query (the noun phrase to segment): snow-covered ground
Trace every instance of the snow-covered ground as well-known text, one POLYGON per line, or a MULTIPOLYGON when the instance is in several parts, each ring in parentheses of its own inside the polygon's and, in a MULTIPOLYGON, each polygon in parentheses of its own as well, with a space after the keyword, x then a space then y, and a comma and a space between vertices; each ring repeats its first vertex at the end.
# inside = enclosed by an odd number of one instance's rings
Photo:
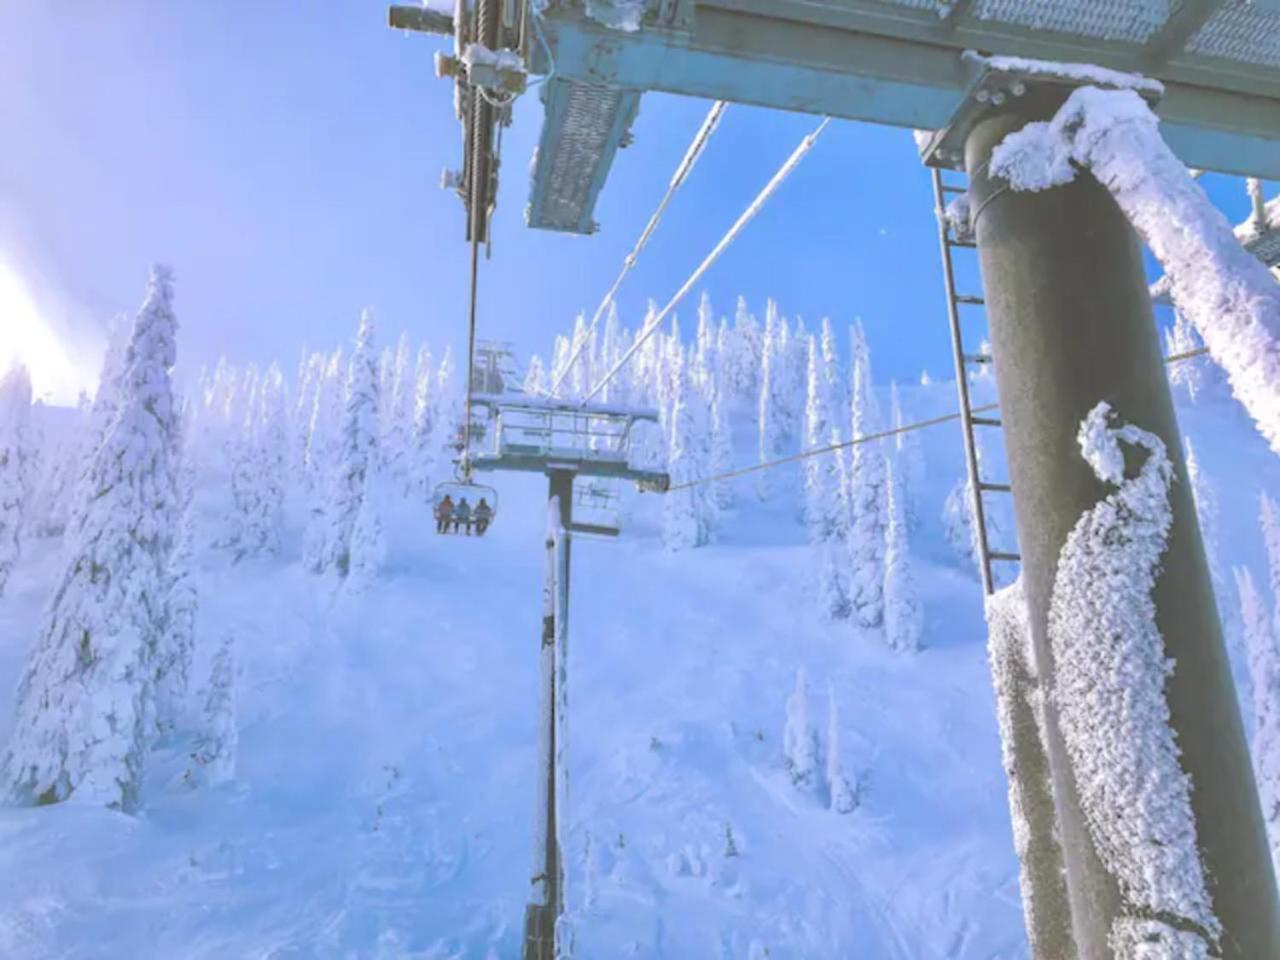
MULTIPOLYGON (((925 612, 924 651, 906 656, 811 613, 813 557, 784 479, 762 505, 745 479, 711 546, 669 554, 661 546, 657 496, 636 496, 621 540, 575 542, 570 623, 568 900, 578 957, 1014 960, 1026 955, 977 579, 947 545, 939 514, 961 470, 959 431, 943 425, 923 433, 927 469, 912 546, 925 612), (786 703, 802 666, 810 684, 809 713, 824 732, 829 697, 838 701, 843 765, 860 790, 858 810, 832 813, 819 794, 798 792, 785 772, 781 745, 786 703)), ((517 958, 530 870, 545 487, 539 478, 504 475, 494 481, 502 496, 498 521, 485 539, 437 537, 425 504, 393 506, 385 568, 364 594, 339 595, 301 567, 301 510, 294 504, 280 559, 233 562, 226 550, 201 549, 197 687, 221 638, 234 633, 241 663, 237 779, 195 790, 182 781, 189 741, 166 742, 153 755, 138 816, 70 803, 41 808, 0 808, 0 957, 254 957, 517 958)), ((1208 398, 1181 411, 1202 468, 1219 493, 1221 566, 1247 564, 1267 583, 1256 493, 1280 494, 1280 465, 1234 401, 1208 398)), ((30 539, 0 603, 0 743, 9 736, 16 681, 59 569, 59 541, 30 539)), ((909 420, 935 416, 955 407, 950 383, 904 390, 909 420)), ((225 478, 210 476, 197 493, 205 544, 226 512, 225 478)), ((755 456, 744 416, 735 443, 739 463, 755 456)))

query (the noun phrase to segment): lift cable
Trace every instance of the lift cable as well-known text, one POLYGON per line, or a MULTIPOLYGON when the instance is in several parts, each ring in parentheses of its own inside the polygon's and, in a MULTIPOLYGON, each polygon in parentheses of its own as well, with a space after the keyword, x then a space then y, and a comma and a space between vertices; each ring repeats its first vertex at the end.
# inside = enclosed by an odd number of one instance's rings
POLYGON ((465 400, 463 448, 461 454, 461 469, 464 482, 469 482, 471 474, 470 455, 472 420, 472 407, 471 400, 474 384, 474 359, 476 335, 477 284, 479 240, 477 235, 473 235, 471 242, 471 261, 470 300, 469 315, 467 388, 465 400))
MULTIPOLYGON (((820 455, 960 419, 961 412, 949 414, 854 438, 850 440, 804 451, 782 458, 670 486, 666 492, 672 492, 765 470, 820 455)), ((1168 356, 1163 360, 1167 365, 1207 354, 1207 347, 1168 356)), ((972 408, 971 413, 987 412, 998 408, 998 402, 972 408)))
POLYGON ((555 377, 550 390, 550 395, 554 396, 576 362, 597 327, 605 309, 611 303, 628 273, 635 265, 640 254, 657 227, 659 222, 676 191, 682 186, 718 125, 726 105, 726 101, 716 101, 711 107, 689 146, 683 158, 671 178, 665 193, 630 253, 624 259, 622 268, 597 307, 588 327, 574 344, 570 357, 555 377))
POLYGON ((582 399, 580 404, 585 405, 600 392, 657 329, 744 228, 809 151, 830 122, 830 117, 825 117, 812 132, 807 135, 729 230, 663 308, 646 323, 626 352, 582 399))

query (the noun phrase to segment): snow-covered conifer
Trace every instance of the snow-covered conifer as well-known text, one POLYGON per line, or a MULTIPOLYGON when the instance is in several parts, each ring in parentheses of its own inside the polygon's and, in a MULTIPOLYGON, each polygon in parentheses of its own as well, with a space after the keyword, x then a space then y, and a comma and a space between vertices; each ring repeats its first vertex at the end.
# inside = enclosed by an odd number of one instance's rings
POLYGON ((846 814, 855 810, 858 804, 857 792, 845 774, 840 741, 840 728, 837 701, 832 687, 828 695, 828 718, 826 744, 826 778, 828 793, 829 809, 835 813, 846 814))
POLYGON ((550 390, 544 363, 540 355, 535 354, 531 357, 523 383, 523 391, 533 397, 539 397, 544 395, 550 390))
MULTIPOLYGON (((839 450, 805 459, 805 518, 815 557, 818 599, 822 613, 833 620, 848 617, 850 610, 847 579, 847 549, 846 542, 848 518, 844 457, 839 450)), ((840 430, 826 367, 827 360, 814 337, 809 337, 808 383, 804 443, 806 450, 840 443, 840 430)))
MULTIPOLYGON (((854 444, 850 457, 848 483, 850 526, 847 540, 850 553, 850 598, 857 625, 865 629, 879 629, 884 622, 884 560, 886 520, 885 459, 882 441, 854 444)), ((872 384, 869 352, 862 326, 859 320, 851 329, 851 439, 866 436, 880 430, 879 411, 872 384)))
POLYGON ((919 650, 923 629, 922 613, 910 555, 907 524, 902 502, 902 485, 892 457, 885 457, 885 466, 888 512, 886 533, 884 580, 884 606, 885 640, 891 648, 901 651, 919 650))
POLYGON ((65 570, 20 683, 11 740, 3 762, 4 780, 13 799, 26 803, 58 802, 74 794, 82 800, 132 811, 138 804, 144 757, 152 731, 154 653, 164 629, 169 562, 176 519, 176 489, 172 459, 177 432, 170 372, 175 360, 175 321, 171 273, 159 265, 153 269, 146 299, 137 316, 127 351, 115 417, 86 471, 83 510, 70 524, 65 570))
POLYGON ((414 403, 415 384, 413 380, 414 373, 407 334, 402 334, 395 353, 390 380, 390 392, 381 396, 382 410, 380 444, 382 464, 386 477, 402 489, 408 478, 410 467, 410 440, 414 403))
POLYGON ((1277 637, 1280 637, 1280 508, 1264 490, 1260 495, 1260 522, 1268 559, 1270 592, 1276 602, 1273 629, 1277 637))
POLYGON ((188 772, 188 780, 194 784, 214 785, 234 779, 238 747, 237 688, 238 670, 234 636, 227 634, 213 659, 209 680, 203 692, 201 729, 191 756, 192 766, 188 772))
POLYGON ((1253 692, 1252 702, 1254 719, 1253 752, 1254 765, 1264 817, 1274 860, 1280 864, 1280 650, 1266 602, 1259 593, 1249 568, 1237 567, 1234 572, 1239 598, 1253 692))
MULTIPOLYGON (((1169 378, 1176 395, 1184 397, 1192 403, 1219 390, 1223 385, 1222 371, 1207 354, 1178 360, 1168 365, 1169 378)), ((1174 325, 1164 332, 1166 357, 1182 357, 1203 349, 1204 344, 1192 323, 1181 311, 1175 311, 1174 325)))
MULTIPOLYGON (((705 468, 706 418, 701 396, 691 383, 688 361, 680 351, 674 358, 674 386, 671 399, 669 472, 673 487, 701 478, 705 468)), ((663 540, 667 550, 681 550, 700 546, 710 542, 713 506, 707 484, 673 490, 665 495, 663 503, 663 540)))
POLYGON ((439 440, 460 446, 463 433, 463 417, 465 385, 459 382, 458 375, 451 345, 446 345, 436 377, 435 387, 433 419, 439 440))
POLYGON ((28 500, 28 427, 31 405, 31 381, 25 366, 15 364, 0 379, 0 596, 4 591, 6 583, 19 557, 25 510, 28 500))
POLYGON ((283 375, 273 364, 264 375, 252 375, 245 387, 250 391, 245 400, 245 411, 240 433, 232 442, 229 453, 233 505, 226 545, 230 547, 237 561, 249 557, 277 554, 283 517, 285 470, 285 405, 283 375))
POLYGON ((717 332, 714 315, 709 296, 704 290, 698 306, 698 316, 693 367, 691 379, 696 387, 709 397, 711 387, 712 371, 715 359, 717 332))
POLYGON ((730 365, 728 372, 735 396, 741 402, 755 404, 759 398, 759 379, 763 358, 763 339, 757 319, 750 311, 744 298, 739 297, 736 308, 733 332, 733 348, 729 351, 730 365))
POLYGON ((364 310, 347 374, 344 408, 336 439, 334 469, 330 478, 329 495, 326 501, 324 543, 313 558, 313 572, 331 571, 345 579, 353 569, 353 549, 363 550, 363 556, 354 559, 362 574, 368 575, 370 562, 376 563, 376 558, 369 549, 372 542, 366 534, 382 529, 373 514, 378 504, 371 501, 366 508, 366 494, 375 488, 379 459, 377 421, 379 380, 371 310, 364 310), (358 521, 362 532, 359 538, 354 537, 358 521), (361 518, 362 507, 367 515, 361 518))
MULTIPOLYGON (((920 519, 918 501, 924 478, 924 459, 919 437, 915 431, 905 431, 896 434, 894 439, 895 453, 899 468, 899 479, 903 497, 904 510, 909 527, 915 530, 919 525, 920 519)), ((891 416, 891 427, 896 430, 902 430, 906 423, 896 381, 891 381, 890 390, 891 416)))
POLYGON ((418 355, 410 447, 410 465, 409 490, 424 495, 430 491, 439 451, 440 440, 435 431, 436 424, 435 387, 433 361, 429 349, 424 346, 418 355))
MULTIPOLYGON (((732 462, 732 438, 729 414, 730 401, 728 384, 723 368, 723 355, 718 350, 711 352, 708 363, 706 399, 709 423, 709 455, 706 467, 710 475, 718 475, 730 469, 732 462)), ((716 508, 723 509, 733 505, 733 490, 728 480, 720 479, 711 484, 710 494, 716 508)))
POLYGON ((157 730, 163 735, 171 732, 178 726, 187 693, 196 640, 196 623, 199 601, 195 565, 197 519, 194 504, 194 465, 190 458, 188 441, 178 470, 177 503, 179 518, 175 539, 168 563, 165 628, 156 649, 155 666, 155 720, 157 730))
POLYGON ((798 668, 796 675, 795 686, 786 703, 786 720, 783 737, 784 764, 793 784, 800 790, 811 791, 819 787, 820 773, 820 755, 818 733, 810 718, 808 684, 804 668, 798 668))

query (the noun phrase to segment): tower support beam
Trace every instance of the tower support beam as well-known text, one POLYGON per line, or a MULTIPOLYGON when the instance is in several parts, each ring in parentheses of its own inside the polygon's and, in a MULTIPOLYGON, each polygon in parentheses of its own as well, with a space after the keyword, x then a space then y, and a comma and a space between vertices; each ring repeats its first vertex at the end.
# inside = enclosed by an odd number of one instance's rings
POLYGON ((1115 919, 1130 915, 1131 906, 1099 855, 1080 802, 1054 705, 1055 667, 1048 632, 1049 609, 1060 553, 1076 521, 1108 493, 1082 456, 1076 437, 1081 421, 1101 401, 1108 401, 1125 419, 1162 438, 1174 467, 1175 481, 1170 492, 1173 521, 1153 595, 1158 629, 1174 668, 1164 687, 1184 771, 1190 776, 1196 833, 1214 910, 1223 927, 1223 960, 1280 957, 1280 912, 1251 763, 1227 659, 1136 235, 1105 188, 1084 172, 1067 185, 1036 193, 1018 193, 986 173, 992 149, 1026 122, 1048 119, 1059 102, 1029 96, 976 122, 966 136, 965 155, 1016 510, 1024 582, 1038 671, 1046 691, 1046 731, 1078 960, 1108 960, 1113 954, 1108 941, 1115 919))

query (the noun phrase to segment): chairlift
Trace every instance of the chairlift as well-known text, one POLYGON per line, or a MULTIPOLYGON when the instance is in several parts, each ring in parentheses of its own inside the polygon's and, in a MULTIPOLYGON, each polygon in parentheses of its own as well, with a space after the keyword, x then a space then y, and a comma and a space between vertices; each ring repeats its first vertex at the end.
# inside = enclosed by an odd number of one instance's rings
POLYGON ((441 482, 435 487, 432 498, 432 515, 436 521, 438 534, 483 536, 497 516, 499 502, 498 493, 494 487, 465 480, 441 482), (462 510, 463 503, 467 508, 462 510))
POLYGON ((582 478, 574 487, 574 522, 569 526, 572 533, 592 539, 614 539, 621 533, 620 512, 620 494, 615 481, 604 478, 582 478))

